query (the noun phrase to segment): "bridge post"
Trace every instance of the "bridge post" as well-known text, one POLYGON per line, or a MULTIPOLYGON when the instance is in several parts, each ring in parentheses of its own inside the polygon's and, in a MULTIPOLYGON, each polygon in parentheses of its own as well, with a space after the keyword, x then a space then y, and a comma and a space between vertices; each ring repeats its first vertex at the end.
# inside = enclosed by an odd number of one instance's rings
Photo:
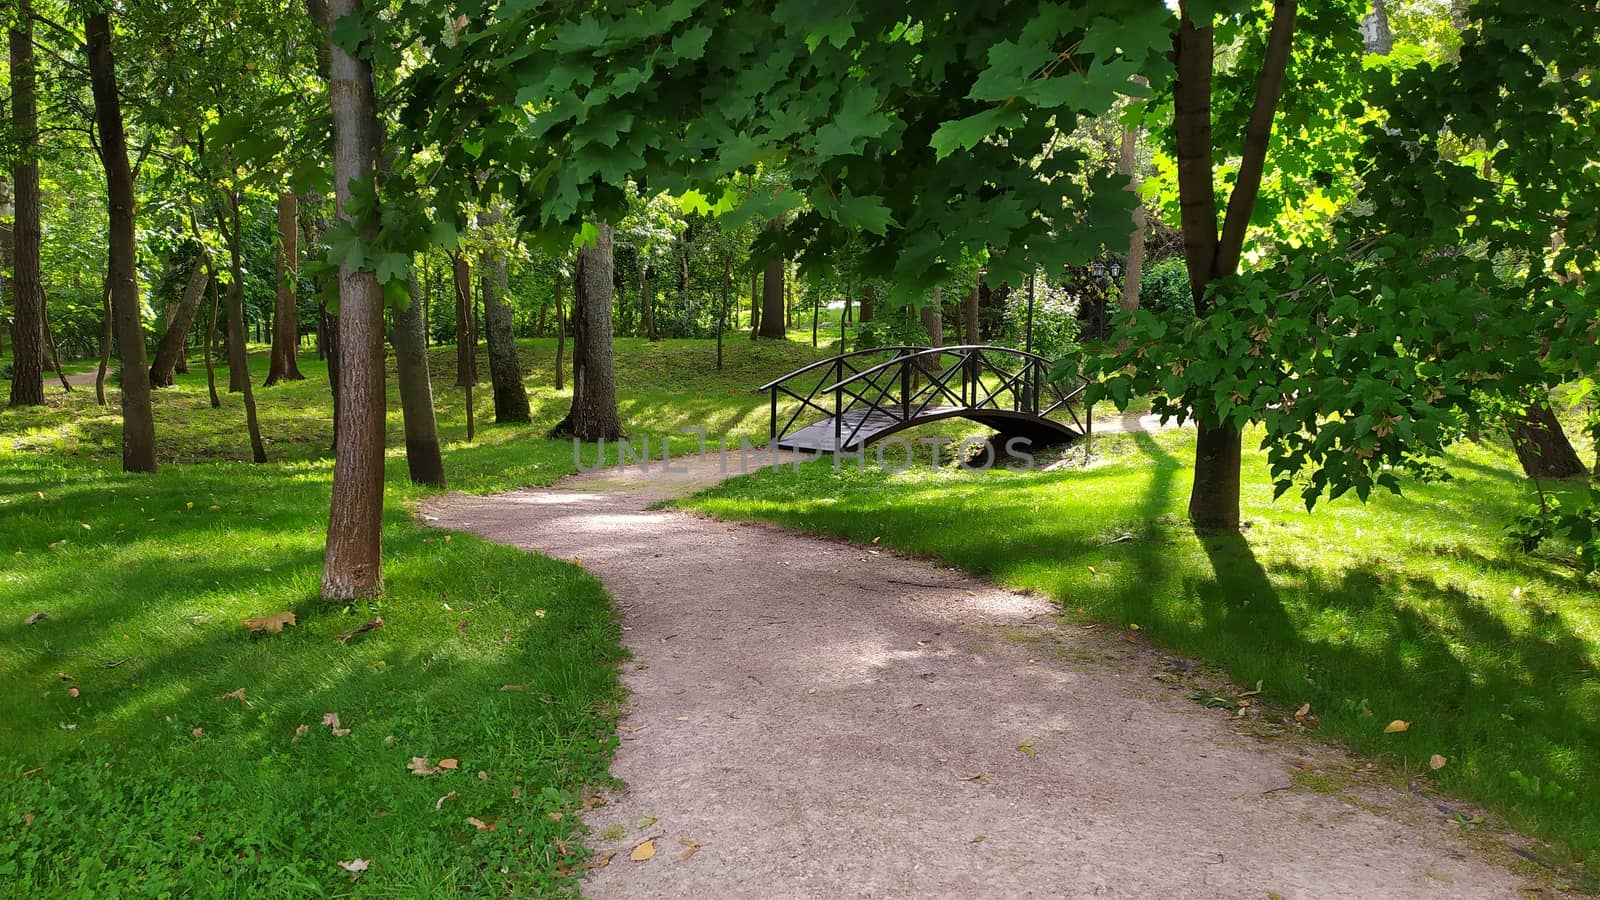
POLYGON ((777 436, 777 422, 778 410, 777 389, 775 386, 770 392, 770 411, 769 442, 775 440, 777 436))
POLYGON ((910 415, 911 376, 911 357, 901 352, 901 390, 900 403, 902 420, 908 419, 910 415))

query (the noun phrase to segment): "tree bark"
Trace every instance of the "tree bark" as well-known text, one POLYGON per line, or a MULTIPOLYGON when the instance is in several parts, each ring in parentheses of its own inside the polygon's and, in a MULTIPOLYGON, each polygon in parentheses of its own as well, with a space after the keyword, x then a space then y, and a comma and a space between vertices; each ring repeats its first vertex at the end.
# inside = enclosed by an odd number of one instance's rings
POLYGON ((411 302, 402 310, 394 311, 394 325, 391 337, 396 353, 396 371, 403 416, 408 472, 413 483, 444 487, 446 483, 431 389, 428 355, 425 341, 421 298, 414 272, 410 278, 411 302))
POLYGON ((820 310, 822 304, 820 296, 813 298, 812 348, 818 347, 819 338, 820 310))
MULTIPOLYGON (((504 298, 508 282, 504 255, 499 250, 486 250, 480 257, 480 293, 484 306, 484 318, 496 423, 526 423, 531 421, 531 412, 516 348, 511 308, 504 298)), ((497 212, 479 213, 479 225, 490 226, 501 222, 501 214, 497 212)))
POLYGON ((1564 432, 1560 423, 1548 402, 1535 402, 1528 406, 1523 416, 1513 423, 1513 447, 1526 475, 1531 478, 1566 478, 1586 473, 1586 468, 1564 432))
POLYGON ((717 321, 716 334, 716 371, 722 371, 724 363, 724 356, 723 337, 727 322, 727 318, 730 306, 731 284, 731 254, 725 249, 723 253, 722 280, 722 301, 717 321))
POLYGON ((857 324, 865 324, 873 321, 874 309, 874 298, 870 289, 865 292, 859 300, 859 307, 857 319, 857 324))
POLYGON ((565 279, 559 271, 554 288, 555 324, 557 338, 554 365, 554 386, 557 391, 564 390, 565 374, 565 359, 566 327, 564 309, 563 286, 565 279))
POLYGON ((654 342, 659 340, 656 329, 655 314, 655 301, 654 292, 649 289, 648 272, 648 267, 641 256, 639 268, 640 300, 645 331, 645 335, 648 340, 654 342))
POLYGON ((103 320, 99 358, 95 382, 96 404, 103 407, 107 405, 105 390, 106 378, 109 368, 113 342, 114 317, 110 295, 109 281, 104 287, 102 300, 103 320))
POLYGON ((121 407, 123 418, 123 471, 153 473, 157 468, 148 366, 136 277, 136 245, 133 179, 128 157, 111 43, 112 37, 108 14, 102 12, 87 16, 85 34, 88 52, 90 77, 102 161, 107 181, 109 234, 108 275, 121 367, 121 407))
POLYGON ((751 284, 751 340, 756 339, 760 333, 762 313, 761 303, 760 282, 761 275, 752 273, 751 284))
POLYGON ((174 384, 174 375, 186 351, 188 335, 204 295, 207 279, 206 268, 202 260, 197 260, 172 318, 158 344, 150 370, 150 380, 153 387, 166 387, 174 384))
POLYGON ((208 254, 206 264, 211 301, 207 329, 204 339, 203 355, 209 395, 210 404, 213 409, 218 409, 221 405, 216 381, 214 357, 219 309, 219 286, 214 266, 208 254))
POLYGON ((784 340, 787 336, 785 310, 784 285, 785 281, 784 272, 785 267, 783 258, 775 258, 767 262, 762 277, 762 300, 760 336, 764 338, 784 340))
POLYGON ((1137 164, 1137 151, 1140 129, 1124 124, 1121 134, 1118 172, 1129 179, 1128 189, 1133 193, 1135 205, 1132 215, 1132 227, 1124 271, 1124 279, 1120 302, 1121 311, 1131 313, 1140 307, 1140 287, 1145 247, 1146 212, 1138 193, 1140 180, 1137 164))
POLYGON ((1372 0, 1370 13, 1361 21, 1361 29, 1366 52, 1377 55, 1390 55, 1393 50, 1393 38, 1387 13, 1385 0, 1372 0))
POLYGON ((965 342, 969 345, 977 345, 981 343, 980 333, 979 306, 979 287, 976 281, 964 299, 963 304, 965 323, 965 342))
POLYGON ((457 371, 456 386, 463 387, 476 383, 477 376, 473 346, 476 340, 472 302, 470 263, 464 255, 458 253, 453 256, 452 272, 455 291, 457 371))
POLYGON ((573 398, 569 414, 551 430, 552 437, 571 436, 583 441, 618 440, 623 434, 616 404, 612 341, 613 227, 599 222, 595 243, 579 251, 575 277, 573 371, 573 398))
MULTIPOLYGON (((339 275, 338 341, 339 375, 334 477, 321 592, 326 599, 344 600, 374 596, 382 590, 381 545, 384 482, 385 376, 383 353, 383 292, 375 274, 341 265, 339 275)), ((365 242, 376 239, 379 209, 372 208, 358 221, 351 211, 354 183, 374 176, 383 153, 370 63, 348 52, 338 41, 324 40, 330 56, 329 91, 333 128, 333 166, 338 215, 359 230, 365 242)), ((340 19, 362 13, 362 0, 328 0, 325 16, 317 14, 323 0, 309 0, 307 5, 325 38, 340 19)))
POLYGON ((37 108, 32 30, 32 0, 17 0, 17 22, 9 34, 12 123, 19 142, 12 170, 14 215, 12 235, 12 295, 14 300, 12 380, 9 399, 10 406, 39 405, 44 403, 43 379, 45 326, 40 254, 40 180, 37 156, 37 108))
POLYGON ((48 357, 48 361, 64 391, 71 393, 73 388, 65 373, 50 321, 48 309, 41 298, 41 310, 44 329, 45 347, 48 357))
POLYGON ((246 415, 246 425, 254 463, 266 463, 267 459, 261 434, 248 366, 243 281, 242 214, 237 190, 229 189, 229 202, 231 217, 231 231, 229 235, 230 267, 231 277, 227 292, 228 322, 228 346, 230 381, 237 381, 243 399, 246 415))
MULTIPOLYGON (((932 348, 944 346, 942 313, 943 301, 941 289, 935 287, 931 303, 924 303, 919 310, 920 319, 929 338, 928 346, 932 348)), ((928 355, 919 360, 919 368, 925 373, 931 375, 937 374, 940 370, 941 355, 928 355)))
POLYGON ((278 243, 276 257, 276 288, 269 369, 265 385, 271 386, 282 380, 303 380, 297 361, 299 340, 296 289, 298 266, 297 196, 291 191, 285 190, 280 193, 277 204, 278 243))

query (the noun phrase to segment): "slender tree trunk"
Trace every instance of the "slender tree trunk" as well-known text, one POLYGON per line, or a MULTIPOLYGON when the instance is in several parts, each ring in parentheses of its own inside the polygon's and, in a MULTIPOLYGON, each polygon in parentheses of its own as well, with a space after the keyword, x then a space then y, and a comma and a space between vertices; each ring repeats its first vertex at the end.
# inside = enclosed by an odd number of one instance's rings
POLYGON ((613 227, 606 223, 598 223, 596 243, 579 251, 575 280, 573 374, 573 399, 569 414, 550 431, 553 437, 571 436, 584 441, 615 440, 623 436, 616 404, 612 340, 613 227))
MULTIPOLYGON (((503 296, 507 289, 506 261, 499 250, 488 250, 480 258, 480 293, 484 306, 484 315, 496 424, 531 422, 531 412, 516 348, 511 308, 503 296)), ((479 215, 479 225, 492 226, 502 220, 499 212, 486 212, 479 215)))
POLYGON ((65 373, 51 324, 47 307, 41 299, 42 320, 44 327, 45 347, 48 352, 49 363, 64 391, 69 393, 74 390, 65 373))
POLYGON ((297 196, 291 191, 286 190, 280 193, 277 204, 278 243, 276 257, 276 287, 269 372, 264 385, 271 386, 282 380, 302 380, 303 376, 298 369, 297 358, 299 342, 296 291, 298 268, 297 196))
POLYGON ((403 415, 408 471, 413 483, 444 487, 446 482, 432 396, 428 356, 423 334, 424 328, 417 280, 414 273, 410 279, 411 302, 404 309, 394 311, 394 325, 391 337, 396 353, 397 379, 403 415))
POLYGON ((111 302, 109 281, 104 287, 102 300, 103 320, 98 367, 96 373, 95 388, 97 405, 104 407, 107 403, 105 388, 106 377, 109 370, 113 343, 114 315, 111 302))
POLYGON ((639 269, 641 305, 646 338, 650 341, 654 342, 659 340, 656 329, 655 316, 655 301, 654 292, 649 289, 648 272, 648 267, 641 258, 639 269))
POLYGON ((237 190, 230 190, 231 231, 229 241, 231 278, 227 293, 228 317, 228 344, 230 379, 237 373, 245 409, 247 430, 254 463, 266 463, 267 459, 261 434, 248 366, 243 290, 242 217, 237 190))
MULTIPOLYGON (((943 314, 943 301, 941 289, 935 287, 933 293, 932 303, 926 303, 919 309, 920 319, 928 335, 929 341, 928 346, 934 348, 944 346, 942 312, 943 314)), ((940 360, 938 356, 931 355, 921 360, 921 367, 927 374, 937 374, 940 370, 940 360)))
POLYGON ((564 389, 565 373, 565 360, 566 326, 563 308, 563 285, 566 279, 558 273, 558 277, 554 286, 555 308, 556 348, 554 366, 554 382, 555 390, 559 391, 564 389))
POLYGON ((128 157, 112 51, 112 35, 108 14, 101 12, 87 16, 85 33, 100 149, 107 182, 109 235, 108 277, 120 355, 123 426, 123 469, 132 472, 154 472, 157 468, 148 366, 136 277, 136 245, 133 179, 128 157))
POLYGON ((216 342, 219 307, 219 285, 214 266, 208 256, 206 266, 208 274, 209 290, 211 297, 210 310, 204 344, 203 355, 208 387, 210 404, 214 410, 221 407, 217 386, 214 359, 214 349, 216 342))
POLYGON ((12 170, 14 215, 12 235, 12 294, 14 301, 12 381, 9 402, 11 406, 44 404, 43 376, 45 324, 40 255, 40 178, 37 157, 37 117, 31 0, 17 0, 17 20, 9 35, 12 126, 19 141, 12 170))
MULTIPOLYGON (((786 339, 787 333, 785 313, 784 275, 785 263, 783 259, 777 257, 766 264, 762 277, 762 300, 760 337, 772 339, 786 339)), ((781 228, 780 224, 774 223, 773 228, 781 228)))
POLYGON ((756 339, 760 334, 762 306, 761 308, 760 274, 753 274, 751 282, 751 336, 752 340, 756 339))
POLYGON ((841 354, 848 352, 847 341, 847 328, 852 319, 853 282, 847 278, 843 313, 840 323, 840 336, 837 351, 841 354))
POLYGON ((1142 271, 1145 246, 1146 212, 1138 194, 1140 180, 1137 165, 1137 151, 1140 128, 1124 125, 1121 132, 1119 160, 1119 173, 1129 178, 1129 190, 1134 194, 1135 204, 1132 216, 1132 228, 1126 261, 1120 307, 1126 314, 1139 309, 1142 271))
POLYGON ((471 277, 470 264, 465 254, 454 254, 452 270, 456 302, 456 329, 457 373, 456 386, 463 387, 476 383, 477 377, 473 344, 476 340, 472 304, 471 277))
POLYGON ((819 343, 820 309, 822 305, 821 296, 816 296, 813 301, 812 346, 817 347, 819 343))
POLYGON ((174 375, 186 351, 187 339, 202 300, 208 278, 205 266, 201 260, 196 260, 185 289, 165 332, 159 341, 150 370, 150 380, 153 387, 166 387, 174 384, 174 375))
POLYGON ((970 345, 977 345, 981 343, 980 335, 979 302, 979 287, 976 281, 963 301, 965 332, 965 342, 970 345))
POLYGON ((1586 468, 1569 440, 1549 403, 1541 401, 1529 404, 1522 418, 1513 423, 1513 447, 1526 475, 1531 478, 1566 478, 1586 473, 1586 468))
POLYGON ((859 314, 856 320, 857 324, 866 324, 872 322, 875 310, 874 297, 870 289, 863 294, 859 301, 859 314))
POLYGON ((724 363, 723 337, 727 322, 727 318, 730 305, 731 285, 731 254, 725 249, 723 255, 722 286, 722 301, 717 321, 716 334, 716 371, 722 371, 724 363))
MULTIPOLYGON (((374 596, 382 590, 381 543, 385 425, 385 374, 383 356, 383 291, 374 273, 341 266, 339 274, 339 376, 334 479, 321 592, 325 598, 340 600, 374 596)), ((329 91, 333 128, 333 166, 338 215, 361 233, 363 240, 371 241, 377 234, 379 209, 370 209, 358 220, 350 209, 354 196, 351 184, 373 176, 383 153, 370 63, 348 52, 341 43, 327 39, 325 45, 330 55, 329 91)), ((308 0, 308 10, 323 33, 345 17, 362 14, 362 0, 327 0, 308 0)))

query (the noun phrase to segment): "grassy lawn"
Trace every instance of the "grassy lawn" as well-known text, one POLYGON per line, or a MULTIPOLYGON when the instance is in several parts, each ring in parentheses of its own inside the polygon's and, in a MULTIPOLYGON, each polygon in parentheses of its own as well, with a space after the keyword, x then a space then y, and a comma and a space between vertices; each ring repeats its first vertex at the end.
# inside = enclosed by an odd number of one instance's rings
MULTIPOLYGON (((386 593, 379 602, 341 609, 316 599, 332 467, 326 368, 303 357, 306 381, 261 389, 265 358, 252 359, 269 465, 250 466, 238 396, 211 410, 200 365, 157 396, 157 433, 163 469, 153 478, 119 472, 120 417, 94 405, 93 391, 48 389, 47 408, 0 411, 0 673, 0 710, 0 883, 19 893, 97 895, 525 895, 572 889, 584 852, 576 813, 607 776, 619 687, 615 667, 623 653, 608 599, 598 582, 574 565, 428 529, 413 520, 402 450, 390 449, 385 537, 386 593), (277 634, 250 634, 244 619, 293 611, 298 622, 277 634), (419 777, 406 768, 414 757, 457 760, 457 768, 419 777), (337 866, 359 858, 371 867, 356 880, 337 866), (341 641, 337 638, 380 616, 382 627, 341 641), (342 734, 323 722, 337 713, 342 734)), ((618 378, 624 419, 635 438, 696 426, 754 436, 766 434, 767 401, 748 388, 811 357, 811 348, 756 343, 730 338, 725 372, 710 371, 710 343, 621 341, 618 378)), ((494 427, 488 386, 475 390, 479 439, 465 444, 463 392, 453 386, 453 348, 435 352, 435 390, 452 488, 480 492, 552 481, 574 469, 572 444, 543 438, 571 397, 552 388, 553 341, 523 345, 535 424, 494 427)), ((402 444, 399 404, 391 397, 390 447, 402 444)))
POLYGON ((730 518, 756 518, 932 557, 1059 601, 1067 617, 1113 624, 1225 670, 1241 684, 1263 683, 1269 697, 1289 711, 1309 702, 1323 732, 1450 791, 1483 802, 1514 827, 1567 845, 1549 852, 1585 859, 1593 876, 1600 840, 1600 591, 1557 561, 1525 557, 1509 548, 1503 528, 1531 497, 1508 452, 1468 445, 1451 459, 1452 482, 1407 485, 1406 496, 1333 504, 1310 514, 1287 500, 1273 504, 1263 455, 1247 456, 1245 506, 1251 526, 1242 536, 1197 537, 1183 521, 1194 444, 1190 432, 1096 438, 1096 463, 1052 472, 966 472, 917 466, 899 474, 819 463, 744 476, 687 501, 695 509, 730 518), (1385 735, 1385 726, 1399 718, 1410 730, 1385 735), (1436 773, 1428 764, 1433 753, 1448 759, 1436 773))

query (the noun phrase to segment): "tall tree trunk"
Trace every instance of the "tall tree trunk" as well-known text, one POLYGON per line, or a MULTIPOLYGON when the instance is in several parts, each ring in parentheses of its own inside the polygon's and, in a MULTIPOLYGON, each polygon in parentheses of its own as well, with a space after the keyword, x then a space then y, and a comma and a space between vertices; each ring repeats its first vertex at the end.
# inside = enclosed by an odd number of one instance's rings
POLYGON ((1392 34, 1384 0, 1372 0, 1370 13, 1363 18, 1361 25, 1364 46, 1367 53, 1378 55, 1390 55, 1393 50, 1392 34))
MULTIPOLYGON (((496 423, 527 423, 531 421, 531 412, 516 348, 511 308, 504 298, 508 283, 504 254, 497 249, 485 250, 480 259, 480 293, 484 306, 484 318, 496 423)), ((500 212, 479 213, 479 226, 492 226, 502 221, 500 212)))
POLYGON ((555 390, 559 391, 564 389, 565 373, 565 360, 566 326, 563 305, 563 286, 565 279, 559 271, 554 288, 555 324, 557 338, 554 365, 554 382, 555 390))
POLYGON ((103 320, 98 367, 96 373, 95 388, 97 405, 104 407, 107 403, 105 391, 105 383, 110 364, 113 341, 114 317, 110 295, 110 287, 109 282, 104 286, 102 300, 103 320))
POLYGON ((299 342, 296 291, 298 268, 298 256, 297 197, 292 191, 286 190, 280 193, 277 204, 278 243, 276 257, 276 286, 269 371, 264 385, 271 386, 282 380, 302 380, 303 376, 298 369, 297 358, 299 342))
POLYGON ((872 322, 875 310, 874 295, 870 289, 862 295, 859 301, 859 306, 858 315, 856 320, 857 324, 866 324, 872 322))
POLYGON ((65 373, 51 324, 47 307, 41 299, 41 310, 44 329, 45 345, 49 363, 64 391, 69 393, 74 390, 65 373))
MULTIPOLYGON (((328 599, 344 600, 377 595, 382 589, 381 542, 385 425, 385 373, 383 355, 383 292, 375 274, 341 265, 339 276, 339 375, 334 478, 321 593, 328 599)), ((354 196, 352 184, 373 175, 383 154, 370 64, 327 37, 331 28, 344 17, 362 14, 362 0, 307 0, 312 19, 322 29, 329 57, 329 91, 333 128, 333 166, 338 215, 370 242, 378 233, 379 209, 371 208, 358 220, 350 209, 354 196)))
POLYGON ((598 223, 596 243, 580 250, 575 278, 573 372, 573 401, 568 415, 552 429, 551 435, 557 437, 571 436, 583 441, 615 440, 623 436, 616 404, 612 340, 613 227, 606 223, 598 223))
MULTIPOLYGON (((762 274, 762 300, 760 336, 764 338, 783 340, 787 335, 784 287, 785 261, 781 258, 775 258, 768 261, 762 274)), ((775 223, 771 227, 776 229, 781 228, 781 224, 775 223)))
POLYGON ((243 289, 242 214, 237 190, 229 189, 229 203, 231 218, 231 231, 229 235, 230 267, 231 277, 227 292, 228 320, 228 351, 231 382, 236 372, 245 408, 247 430, 254 463, 266 463, 267 459, 261 434, 248 366, 243 289))
POLYGON ((123 427, 123 469, 132 472, 154 472, 157 468, 147 355, 136 278, 136 245, 133 179, 128 157, 111 43, 112 37, 108 14, 101 12, 87 16, 85 32, 100 151, 107 182, 109 235, 108 275, 120 356, 123 427))
MULTIPOLYGON (((1211 300, 1206 291, 1213 280, 1238 273, 1247 228, 1259 192, 1270 136, 1292 49, 1296 14, 1295 0, 1274 0, 1274 13, 1252 109, 1246 128, 1240 160, 1219 237, 1213 165, 1211 99, 1215 52, 1211 12, 1197 25, 1186 2, 1180 2, 1180 27, 1176 43, 1175 130, 1181 225, 1186 265, 1197 316, 1209 315, 1211 300)), ((1194 479, 1188 513, 1196 528, 1236 530, 1239 526, 1241 445, 1240 431, 1209 408, 1194 410, 1199 423, 1194 479)))
POLYGON ((753 341, 760 333, 762 307, 761 309, 760 274, 753 274, 751 282, 751 337, 753 341))
POLYGON ((817 348, 819 341, 820 311, 822 304, 820 295, 813 298, 812 347, 817 348))
POLYGON ((9 401, 11 406, 44 404, 43 378, 45 325, 40 255, 40 190, 37 154, 37 109, 32 31, 32 0, 17 0, 17 20, 9 35, 12 126, 19 141, 12 169, 14 216, 12 235, 12 295, 14 300, 12 380, 9 401))
POLYGON ((1550 404, 1544 401, 1529 403, 1524 415, 1513 423, 1512 432, 1513 447, 1526 475, 1532 478, 1565 478, 1586 473, 1586 468, 1566 435, 1550 404))
POLYGON ((852 321, 853 282, 847 277, 844 304, 844 310, 840 322, 840 335, 837 350, 840 354, 848 352, 847 341, 847 329, 852 321))
POLYGON ((640 287, 640 300, 646 338, 653 342, 659 340, 656 329, 655 314, 655 299, 654 292, 649 289, 648 268, 641 257, 639 269, 640 287))
POLYGON ((208 387, 210 405, 214 410, 221 407, 217 386, 214 359, 219 311, 219 285, 214 266, 208 255, 206 264, 211 301, 207 328, 204 340, 203 355, 208 387))
POLYGON ((977 345, 981 343, 980 337, 979 300, 979 287, 977 281, 963 300, 963 306, 965 325, 965 342, 969 345, 977 345))
POLYGON ((1132 228, 1126 260, 1120 307, 1126 313, 1131 313, 1140 307, 1140 285, 1145 247, 1146 211, 1138 193, 1140 180, 1137 164, 1137 152, 1140 129, 1134 126, 1124 125, 1121 131, 1121 136, 1118 171, 1129 179, 1129 190, 1134 194, 1135 204, 1132 216, 1132 228))
POLYGON ((174 384, 174 375, 186 351, 188 335, 198 311, 207 283, 207 272, 203 261, 197 259, 179 303, 174 308, 174 314, 158 344, 150 369, 150 380, 153 387, 166 387, 174 384))
POLYGON ((457 253, 453 256, 452 273, 455 292, 457 369, 456 387, 464 387, 476 383, 477 377, 473 344, 476 340, 473 315, 470 264, 464 254, 457 253))
POLYGON ((731 254, 725 249, 723 253, 722 282, 722 301, 717 321, 716 334, 716 371, 722 371, 724 363, 723 335, 727 324, 727 318, 730 305, 731 285, 731 254))
MULTIPOLYGON (((919 310, 920 320, 928 335, 928 346, 932 348, 944 346, 943 331, 943 301, 941 289, 934 287, 932 303, 924 303, 919 310)), ((937 374, 940 370, 940 356, 930 355, 920 360, 920 366, 927 374, 937 374)))
POLYGON ((413 483, 444 487, 446 482, 432 396, 428 356, 423 334, 424 329, 419 288, 414 272, 410 278, 411 302, 402 310, 394 311, 394 325, 391 337, 396 353, 397 378, 403 416, 408 472, 413 483))

